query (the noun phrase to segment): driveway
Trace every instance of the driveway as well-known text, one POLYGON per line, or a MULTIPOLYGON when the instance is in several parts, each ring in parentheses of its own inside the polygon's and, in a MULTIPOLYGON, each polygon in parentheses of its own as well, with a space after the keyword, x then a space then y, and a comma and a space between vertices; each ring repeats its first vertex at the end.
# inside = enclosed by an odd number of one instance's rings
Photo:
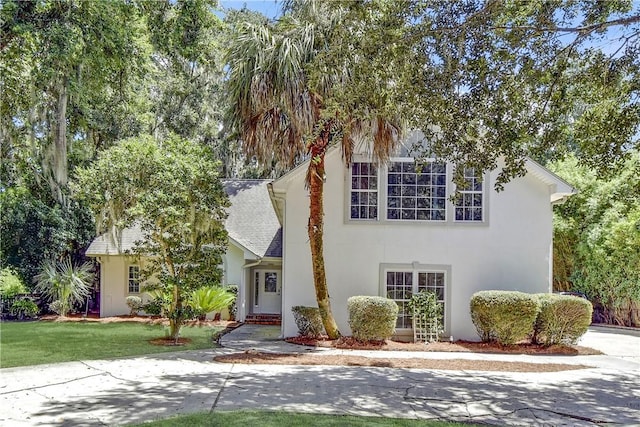
MULTIPOLYGON (((167 417, 185 412, 248 409, 283 410, 305 412, 470 421, 500 425, 557 425, 586 426, 606 424, 629 425, 640 424, 640 361, 636 361, 636 336, 615 332, 589 331, 583 341, 607 347, 613 342, 617 346, 606 350, 617 354, 617 348, 629 348, 631 356, 587 356, 465 355, 469 358, 494 358, 542 363, 582 363, 594 368, 552 373, 520 373, 345 367, 322 367, 222 364, 211 361, 214 355, 236 351, 229 348, 158 355, 116 360, 87 361, 0 370, 0 426, 89 426, 120 425, 167 417)), ((237 349, 266 347, 273 351, 283 350, 287 345, 274 339, 266 328, 246 325, 225 337, 224 343, 237 349)), ((412 353, 416 357, 452 358, 452 353, 428 354, 412 353)))

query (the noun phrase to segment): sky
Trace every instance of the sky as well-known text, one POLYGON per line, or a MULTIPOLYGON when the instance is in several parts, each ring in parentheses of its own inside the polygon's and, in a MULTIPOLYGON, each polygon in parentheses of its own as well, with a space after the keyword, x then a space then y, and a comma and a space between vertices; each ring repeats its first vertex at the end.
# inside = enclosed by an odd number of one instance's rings
POLYGON ((280 15, 280 6, 278 0, 220 0, 220 5, 225 8, 234 9, 242 9, 245 5, 249 9, 257 11, 269 18, 274 18, 280 15))

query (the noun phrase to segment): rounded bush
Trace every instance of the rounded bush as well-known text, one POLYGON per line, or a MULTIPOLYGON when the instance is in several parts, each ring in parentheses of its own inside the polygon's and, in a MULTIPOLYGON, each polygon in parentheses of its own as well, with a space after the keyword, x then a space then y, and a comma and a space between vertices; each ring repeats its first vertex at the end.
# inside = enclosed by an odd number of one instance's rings
POLYGON ((130 309, 130 315, 133 316, 137 315, 139 311, 143 309, 144 305, 143 300, 138 296, 129 296, 127 297, 126 298, 126 303, 127 305, 130 309))
POLYGON ((591 303, 587 300, 583 298, 569 295, 547 294, 537 294, 540 308, 534 327, 533 341, 539 344, 547 345, 562 344, 575 344, 577 341, 586 331, 591 322, 593 308, 591 303))
POLYGON ((534 295, 515 291, 481 291, 473 294, 470 303, 471 318, 482 341, 496 341, 501 344, 509 345, 514 344, 532 334, 539 308, 538 298, 534 295))
POLYGON ((364 341, 380 341, 388 339, 392 336, 395 331, 398 309, 397 303, 392 300, 383 297, 375 296, 353 296, 348 299, 349 324, 354 338, 364 341))
POLYGON ((315 307, 297 306, 293 306, 292 310, 294 317, 300 336, 316 338, 324 334, 324 328, 320 313, 319 308, 315 307))

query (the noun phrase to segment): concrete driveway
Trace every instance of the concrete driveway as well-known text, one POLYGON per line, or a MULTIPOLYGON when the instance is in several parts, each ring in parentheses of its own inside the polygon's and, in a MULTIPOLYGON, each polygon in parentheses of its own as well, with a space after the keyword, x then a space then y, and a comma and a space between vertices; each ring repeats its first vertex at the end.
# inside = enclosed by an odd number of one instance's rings
MULTIPOLYGON (((243 408, 425 419, 443 419, 507 425, 640 425, 640 367, 638 338, 628 334, 590 331, 582 342, 596 346, 624 348, 625 356, 542 356, 465 354, 466 358, 494 358, 541 363, 572 363, 590 365, 594 368, 552 373, 517 373, 347 367, 322 367, 220 364, 212 361, 214 355, 263 345, 272 351, 286 350, 286 344, 274 339, 266 328, 245 325, 224 338, 225 344, 235 348, 165 354, 126 359, 77 362, 0 370, 0 426, 89 426, 122 425, 197 411, 219 411, 243 408)), ((449 358, 463 355, 448 353, 431 354, 412 353, 413 357, 449 358)))

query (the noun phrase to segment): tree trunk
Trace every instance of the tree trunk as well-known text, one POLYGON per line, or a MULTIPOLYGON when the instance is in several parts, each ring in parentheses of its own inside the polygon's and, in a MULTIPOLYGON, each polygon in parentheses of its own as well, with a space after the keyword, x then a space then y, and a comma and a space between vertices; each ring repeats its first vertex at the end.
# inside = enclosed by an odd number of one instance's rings
POLYGON ((332 313, 326 279, 323 251, 323 191, 325 170, 324 165, 325 154, 328 145, 329 133, 324 131, 314 142, 311 148, 311 158, 308 171, 308 182, 310 193, 310 213, 308 225, 308 231, 312 260, 312 265, 317 302, 321 317, 329 339, 336 339, 341 336, 332 313))
MULTIPOLYGON (((49 163, 50 173, 48 180, 54 199, 63 206, 66 206, 66 198, 63 190, 67 185, 68 175, 67 152, 67 125, 66 118, 68 102, 68 79, 62 78, 56 82, 55 91, 57 97, 56 101, 55 116, 51 129, 52 143, 49 149, 49 154, 44 161, 49 163)), ((47 165, 44 170, 48 170, 47 165)))

